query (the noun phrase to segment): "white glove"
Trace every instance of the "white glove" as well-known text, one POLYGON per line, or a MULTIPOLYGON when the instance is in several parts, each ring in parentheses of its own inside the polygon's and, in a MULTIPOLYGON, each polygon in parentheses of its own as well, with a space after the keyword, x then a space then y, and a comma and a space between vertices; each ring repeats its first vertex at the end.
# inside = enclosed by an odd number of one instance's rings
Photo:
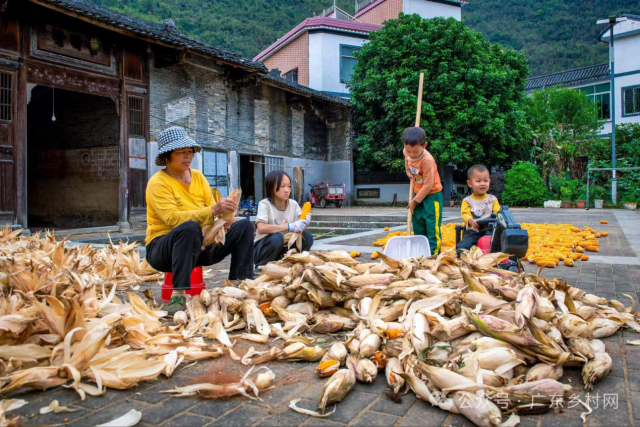
POLYGON ((311 222, 311 214, 308 214, 305 219, 307 222, 307 227, 311 222))
POLYGON ((298 220, 294 222, 289 224, 289 230, 293 232, 302 232, 307 228, 308 224, 309 224, 307 220, 298 220))

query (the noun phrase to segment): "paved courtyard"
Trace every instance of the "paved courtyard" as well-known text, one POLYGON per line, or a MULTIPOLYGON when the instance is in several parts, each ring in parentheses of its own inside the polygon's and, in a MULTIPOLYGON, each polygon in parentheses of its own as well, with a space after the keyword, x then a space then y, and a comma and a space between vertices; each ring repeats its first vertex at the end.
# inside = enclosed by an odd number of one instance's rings
MULTIPOLYGON (((385 395, 386 383, 383 375, 379 375, 372 385, 358 384, 343 402, 338 404, 335 413, 326 418, 312 418, 288 409, 289 400, 300 398, 299 406, 315 410, 324 381, 314 376, 315 363, 273 363, 266 365, 276 373, 276 387, 261 394, 262 400, 251 401, 243 397, 222 401, 172 397, 161 392, 175 387, 202 382, 215 382, 246 371, 246 367, 225 358, 181 366, 170 378, 141 384, 136 388, 124 391, 108 390, 105 395, 80 401, 75 392, 61 388, 41 392, 13 393, 11 397, 21 397, 30 403, 17 411, 27 417, 27 425, 62 424, 73 426, 96 425, 116 418, 133 408, 142 411, 141 425, 184 426, 287 426, 291 425, 320 426, 360 425, 366 426, 472 426, 463 416, 449 414, 417 399, 412 392, 402 397, 402 403, 394 403, 385 395), (39 409, 46 406, 54 399, 77 410, 72 413, 39 415, 39 409)), ((576 287, 609 299, 616 298, 628 306, 631 301, 622 294, 631 295, 637 302, 640 289, 640 216, 639 212, 604 210, 569 210, 513 209, 519 222, 569 223, 608 232, 610 236, 600 239, 600 253, 590 253, 591 261, 577 262, 575 267, 560 267, 542 270, 545 276, 563 278, 576 287), (609 221, 605 226, 598 222, 603 219, 609 221)), ((640 338, 640 334, 625 331, 603 340, 614 362, 612 373, 602 382, 597 384, 591 396, 593 412, 588 418, 588 426, 613 426, 640 425, 640 347, 626 344, 627 340, 640 338)), ((554 413, 522 417, 522 426, 582 426, 580 414, 584 410, 573 398, 566 407, 554 413)), ((363 235, 340 236, 318 242, 318 249, 360 248, 364 256, 376 250, 370 243, 387 233, 371 232, 363 235)), ((586 400, 579 369, 566 369, 562 382, 571 384, 576 397, 586 400)), ((212 266, 213 277, 207 280, 209 287, 220 286, 228 272, 228 262, 212 266)), ((264 349, 279 342, 262 345, 239 340, 235 351, 241 356, 252 346, 258 349, 264 349)), ((444 221, 459 221, 459 209, 445 209, 444 221)), ((320 345, 341 337, 321 337, 320 345)), ((153 284, 154 293, 159 298, 159 284, 153 284)), ((526 264, 526 271, 534 272, 538 269, 526 264)))

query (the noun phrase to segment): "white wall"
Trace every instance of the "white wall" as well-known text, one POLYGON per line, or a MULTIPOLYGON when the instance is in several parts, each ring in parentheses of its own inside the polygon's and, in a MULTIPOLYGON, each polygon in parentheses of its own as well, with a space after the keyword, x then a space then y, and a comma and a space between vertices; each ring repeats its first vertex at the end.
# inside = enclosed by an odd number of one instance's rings
MULTIPOLYGON (((634 21, 629 21, 616 25, 615 30, 616 36, 614 46, 615 76, 615 113, 616 125, 627 123, 640 123, 640 115, 626 117, 622 117, 623 112, 622 107, 622 88, 630 86, 635 86, 640 85, 640 22, 634 21), (618 34, 622 34, 630 32, 632 34, 622 37, 618 37, 618 34), (617 76, 624 73, 631 73, 624 76, 617 76)), ((609 135, 612 131, 612 120, 607 120, 599 133, 603 135, 609 135)), ((570 87, 577 88, 610 82, 610 79, 606 77, 604 79, 570 87)))
POLYGON ((461 20, 461 14, 462 8, 452 4, 448 4, 438 3, 426 0, 403 0, 403 12, 406 14, 419 14, 422 18, 429 19, 437 17, 442 17, 447 18, 452 17, 458 20, 461 20))
POLYGON ((337 93, 349 93, 345 84, 340 82, 340 45, 361 46, 368 41, 368 37, 364 36, 361 38, 333 33, 321 32, 309 34, 309 87, 321 91, 337 93))
POLYGON ((354 201, 361 203, 373 203, 378 202, 391 203, 393 200, 394 194, 398 194, 396 200, 399 202, 408 202, 409 182, 404 184, 356 184, 354 192, 354 201), (380 188, 380 198, 357 198, 357 189, 361 188, 367 189, 370 188, 380 188))

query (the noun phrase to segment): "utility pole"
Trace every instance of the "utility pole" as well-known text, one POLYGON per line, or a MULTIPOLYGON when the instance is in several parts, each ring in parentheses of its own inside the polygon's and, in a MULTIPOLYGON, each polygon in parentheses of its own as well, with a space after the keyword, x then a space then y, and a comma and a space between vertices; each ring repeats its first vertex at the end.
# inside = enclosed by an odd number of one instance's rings
POLYGON ((624 17, 618 18, 614 15, 606 19, 598 20, 596 24, 609 24, 609 27, 602 32, 597 40, 602 41, 602 37, 608 30, 609 34, 609 56, 610 64, 611 106, 612 128, 611 132, 612 152, 612 191, 611 196, 613 205, 617 204, 617 182, 616 159, 615 141, 616 129, 616 108, 615 95, 616 91, 615 84, 615 62, 614 39, 614 28, 616 24, 628 20, 624 17))

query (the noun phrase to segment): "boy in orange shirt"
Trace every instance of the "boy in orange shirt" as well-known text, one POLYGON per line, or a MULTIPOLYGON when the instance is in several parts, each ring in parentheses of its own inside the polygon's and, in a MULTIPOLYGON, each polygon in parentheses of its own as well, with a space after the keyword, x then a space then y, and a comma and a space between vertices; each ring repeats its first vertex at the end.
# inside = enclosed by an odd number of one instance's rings
POLYGON ((403 132, 402 139, 405 147, 403 152, 405 159, 405 166, 408 177, 413 180, 413 189, 415 193, 411 195, 408 207, 413 213, 412 225, 415 235, 424 235, 428 240, 432 254, 439 254, 442 240, 441 231, 443 199, 441 182, 434 158, 427 150, 426 135, 423 129, 419 127, 409 127, 403 132))

